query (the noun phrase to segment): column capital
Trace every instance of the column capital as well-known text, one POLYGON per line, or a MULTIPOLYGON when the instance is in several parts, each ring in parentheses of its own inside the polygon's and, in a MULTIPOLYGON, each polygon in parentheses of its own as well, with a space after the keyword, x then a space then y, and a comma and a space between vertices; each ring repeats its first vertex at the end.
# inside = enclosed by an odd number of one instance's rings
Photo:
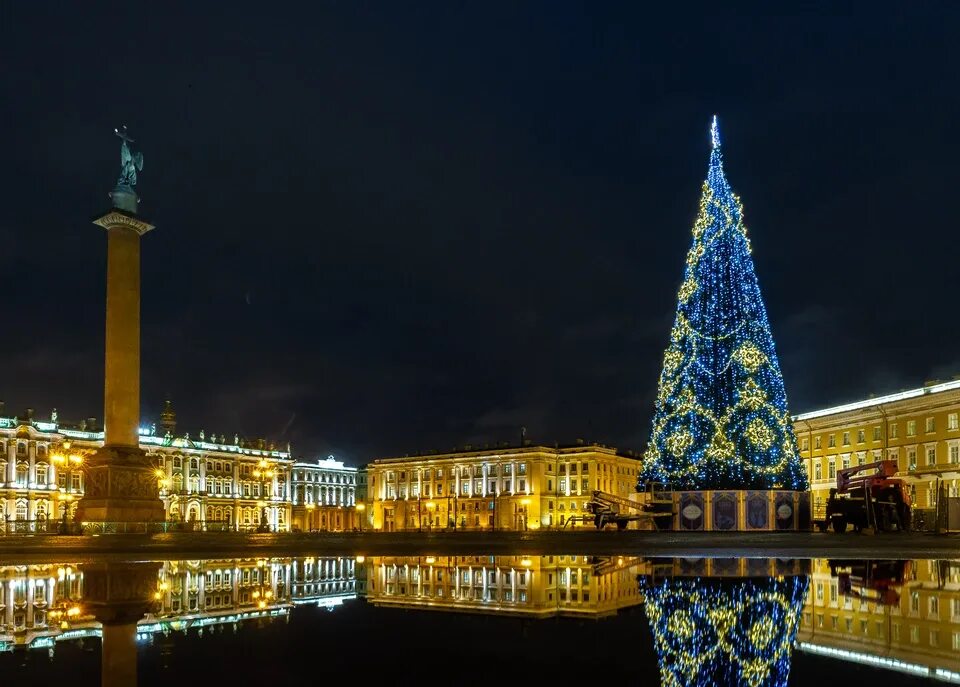
POLYGON ((116 208, 114 208, 93 221, 93 223, 108 230, 115 228, 127 228, 132 230, 141 236, 156 227, 135 215, 116 208))

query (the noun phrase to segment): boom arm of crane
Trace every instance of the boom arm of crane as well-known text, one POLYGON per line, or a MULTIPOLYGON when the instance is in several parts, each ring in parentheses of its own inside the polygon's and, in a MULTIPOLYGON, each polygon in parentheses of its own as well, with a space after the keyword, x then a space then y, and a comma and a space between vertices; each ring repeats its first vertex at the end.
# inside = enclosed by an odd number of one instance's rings
POLYGON ((893 460, 884 460, 842 469, 837 471, 837 493, 848 493, 853 489, 863 488, 877 480, 889 478, 896 474, 898 470, 897 462, 893 460), (867 474, 860 474, 873 470, 867 474))

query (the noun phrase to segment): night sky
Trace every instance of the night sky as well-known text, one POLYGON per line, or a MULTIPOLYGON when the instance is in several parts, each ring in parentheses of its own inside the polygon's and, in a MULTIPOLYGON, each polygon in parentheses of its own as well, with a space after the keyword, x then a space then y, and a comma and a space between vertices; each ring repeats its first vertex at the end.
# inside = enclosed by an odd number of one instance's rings
POLYGON ((956 214, 960 126, 958 85, 960 2, 806 3, 737 3, 740 12, 717 13, 726 3, 419 2, 343 3, 5 3, 0 10, 0 122, 3 132, 0 279, 5 295, 0 393, 10 415, 30 406, 43 418, 56 406, 62 419, 101 418, 106 237, 90 220, 106 210, 120 164, 113 128, 126 123, 146 161, 140 177, 141 214, 158 227, 143 239, 143 422, 155 420, 165 398, 173 399, 182 429, 273 439, 307 458, 333 453, 354 465, 379 456, 519 439, 521 425, 532 442, 569 443, 577 437, 641 451, 646 443, 656 386, 709 154, 708 120, 719 114, 728 179, 741 196, 792 413, 960 375, 956 214))

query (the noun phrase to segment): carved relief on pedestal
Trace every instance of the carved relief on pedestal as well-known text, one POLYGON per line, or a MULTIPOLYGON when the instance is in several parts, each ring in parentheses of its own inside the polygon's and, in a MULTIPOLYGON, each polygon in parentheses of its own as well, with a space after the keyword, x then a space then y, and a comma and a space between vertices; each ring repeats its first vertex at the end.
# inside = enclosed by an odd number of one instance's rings
POLYGON ((126 469, 116 467, 110 470, 110 495, 137 498, 158 498, 157 479, 153 474, 140 469, 126 469))

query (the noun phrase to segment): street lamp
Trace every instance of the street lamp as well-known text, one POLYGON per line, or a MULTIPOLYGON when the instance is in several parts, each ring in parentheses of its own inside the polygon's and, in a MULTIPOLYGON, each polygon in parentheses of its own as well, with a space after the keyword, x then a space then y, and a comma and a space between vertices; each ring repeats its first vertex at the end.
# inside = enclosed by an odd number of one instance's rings
POLYGON ((433 512, 436 506, 433 501, 429 501, 425 504, 428 510, 428 528, 432 530, 433 520, 433 512))
POLYGON ((69 510, 69 504, 73 499, 73 472, 82 469, 84 459, 82 454, 75 452, 71 452, 71 444, 68 440, 57 446, 51 455, 51 459, 64 473, 64 487, 60 489, 62 509, 62 519, 59 529, 59 534, 69 534, 68 520, 69 510))
POLYGON ((358 513, 359 529, 362 533, 362 529, 365 507, 365 503, 356 503, 355 508, 358 513))
POLYGON ((307 519, 306 528, 308 532, 312 532, 314 530, 313 523, 313 516, 316 505, 311 502, 305 504, 305 509, 307 513, 307 519))
POLYGON ((261 521, 257 531, 262 532, 270 532, 270 525, 268 521, 268 512, 267 501, 272 497, 272 493, 268 495, 268 489, 270 482, 277 473, 273 466, 264 459, 260 459, 252 475, 259 480, 261 485, 261 494, 264 500, 260 504, 262 508, 261 515, 261 521))
MULTIPOLYGON (((166 473, 161 468, 157 468, 153 471, 157 479, 159 496, 162 500, 167 495, 167 491, 171 485, 171 480, 166 478, 166 473)), ((169 511, 169 504, 167 504, 168 513, 169 511)))

